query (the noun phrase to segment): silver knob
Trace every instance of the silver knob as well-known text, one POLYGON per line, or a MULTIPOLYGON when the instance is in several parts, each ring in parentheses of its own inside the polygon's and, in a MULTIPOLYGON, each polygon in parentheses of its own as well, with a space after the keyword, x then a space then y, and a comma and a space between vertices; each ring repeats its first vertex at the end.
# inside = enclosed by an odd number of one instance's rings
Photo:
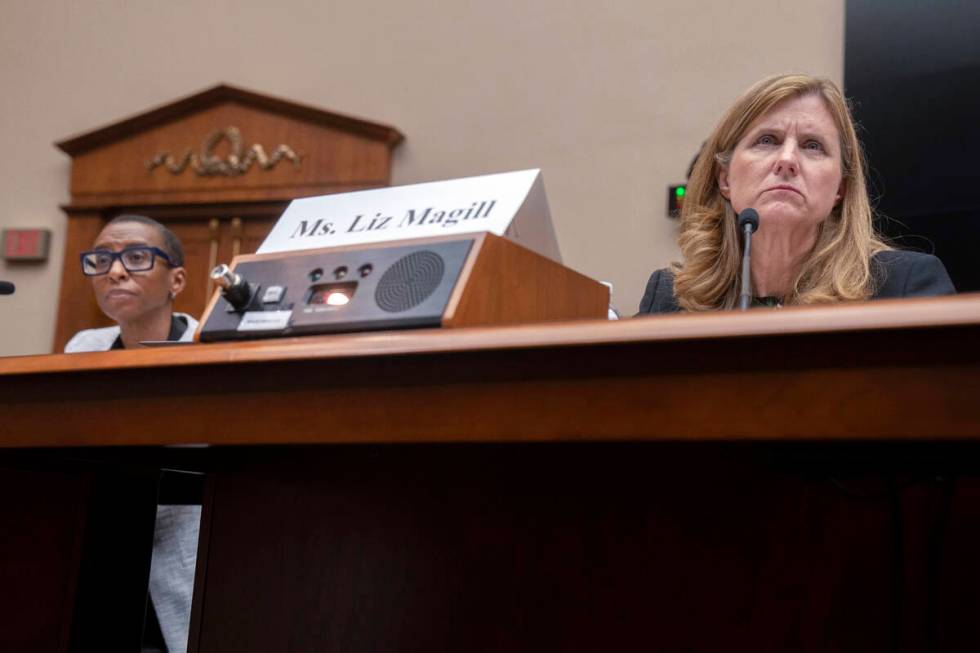
POLYGON ((226 264, 220 264, 213 269, 210 274, 210 278, 222 289, 227 290, 241 283, 241 277, 233 272, 226 264))

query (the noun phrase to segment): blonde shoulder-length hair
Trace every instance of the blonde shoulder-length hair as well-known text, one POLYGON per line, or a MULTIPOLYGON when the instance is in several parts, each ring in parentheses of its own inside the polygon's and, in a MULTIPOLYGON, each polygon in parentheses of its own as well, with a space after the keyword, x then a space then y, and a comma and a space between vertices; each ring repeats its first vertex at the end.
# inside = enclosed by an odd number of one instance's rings
POLYGON ((734 148, 753 122, 783 100, 812 94, 822 98, 833 118, 840 136, 841 165, 844 195, 820 226, 816 244, 802 265, 790 295, 783 299, 786 304, 810 304, 868 299, 873 292, 875 280, 871 267, 871 256, 889 248, 876 233, 865 181, 863 154, 846 101, 837 86, 829 80, 794 74, 770 77, 757 83, 741 96, 724 116, 702 149, 689 180, 680 222, 679 244, 683 260, 673 264, 675 298, 682 308, 696 311, 732 308, 737 304, 740 275, 741 244, 733 208, 721 194, 718 185, 719 170, 730 162, 734 148))

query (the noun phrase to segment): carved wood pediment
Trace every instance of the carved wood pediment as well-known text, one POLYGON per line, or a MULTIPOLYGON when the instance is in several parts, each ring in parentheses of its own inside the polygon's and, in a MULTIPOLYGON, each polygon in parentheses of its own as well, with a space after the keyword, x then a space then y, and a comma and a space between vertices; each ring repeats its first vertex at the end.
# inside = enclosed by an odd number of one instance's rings
POLYGON ((389 184, 391 149, 404 139, 395 128, 223 85, 208 90, 56 144, 73 158, 71 181, 72 206, 88 206, 184 204, 201 202, 272 201, 389 184))

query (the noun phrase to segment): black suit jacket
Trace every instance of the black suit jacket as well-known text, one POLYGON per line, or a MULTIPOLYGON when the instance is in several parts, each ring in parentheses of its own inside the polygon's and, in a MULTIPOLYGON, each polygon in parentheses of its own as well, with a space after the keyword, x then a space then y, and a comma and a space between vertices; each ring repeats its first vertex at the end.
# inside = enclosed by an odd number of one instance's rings
MULTIPOLYGON (((891 250, 878 253, 872 260, 872 268, 877 280, 875 292, 871 299, 916 297, 955 294, 955 289, 942 262, 935 256, 911 251, 891 250)), ((673 295, 673 273, 668 269, 659 269, 651 275, 641 302, 638 314, 663 313, 681 311, 673 295)))

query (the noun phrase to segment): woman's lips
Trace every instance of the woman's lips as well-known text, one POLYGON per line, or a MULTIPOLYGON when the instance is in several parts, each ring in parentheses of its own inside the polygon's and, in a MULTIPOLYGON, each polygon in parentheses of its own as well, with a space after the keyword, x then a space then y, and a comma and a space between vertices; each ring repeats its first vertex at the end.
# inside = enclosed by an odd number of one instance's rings
POLYGON ((126 298, 133 297, 137 294, 129 290, 118 289, 114 289, 107 292, 105 296, 108 299, 126 298))
POLYGON ((788 191, 793 192, 801 196, 803 196, 802 192, 798 189, 794 187, 786 185, 781 185, 769 188, 767 191, 788 191))

